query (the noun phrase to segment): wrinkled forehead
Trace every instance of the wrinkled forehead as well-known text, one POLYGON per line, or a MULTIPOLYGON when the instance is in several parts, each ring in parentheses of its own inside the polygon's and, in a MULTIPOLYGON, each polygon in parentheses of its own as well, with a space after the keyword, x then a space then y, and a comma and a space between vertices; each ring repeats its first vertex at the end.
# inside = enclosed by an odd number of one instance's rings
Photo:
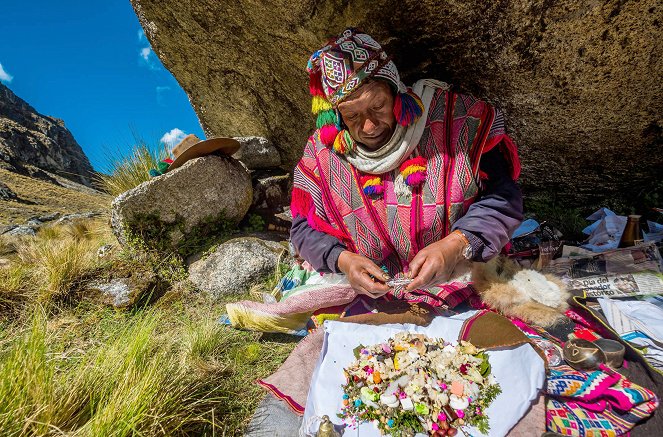
POLYGON ((393 95, 393 88, 386 82, 378 80, 370 80, 357 89, 344 100, 338 104, 338 110, 348 109, 352 109, 393 95))

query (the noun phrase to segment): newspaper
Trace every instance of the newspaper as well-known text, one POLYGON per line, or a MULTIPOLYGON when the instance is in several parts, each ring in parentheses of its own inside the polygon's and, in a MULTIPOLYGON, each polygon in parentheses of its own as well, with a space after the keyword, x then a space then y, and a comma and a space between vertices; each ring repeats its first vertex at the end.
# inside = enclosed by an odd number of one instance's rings
POLYGON ((640 300, 625 301, 602 298, 598 300, 602 311, 608 323, 620 336, 624 340, 629 342, 640 350, 651 365, 659 370, 663 370, 663 299, 656 297, 640 300))
POLYGON ((656 294, 663 294, 663 269, 661 265, 661 258, 655 243, 651 242, 632 247, 608 251, 599 254, 589 253, 581 249, 563 247, 563 257, 550 261, 543 271, 559 276, 572 291, 584 291, 588 297, 623 297, 656 294))

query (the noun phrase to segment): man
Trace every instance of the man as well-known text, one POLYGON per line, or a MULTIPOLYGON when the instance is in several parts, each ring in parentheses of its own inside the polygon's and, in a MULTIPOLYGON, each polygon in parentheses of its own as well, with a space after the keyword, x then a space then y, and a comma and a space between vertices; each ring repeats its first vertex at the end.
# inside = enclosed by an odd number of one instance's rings
POLYGON ((522 219, 522 198, 515 183, 520 167, 515 146, 505 133, 502 113, 488 104, 473 97, 452 92, 445 83, 422 79, 408 89, 400 80, 398 71, 377 42, 367 35, 350 28, 310 57, 308 68, 317 130, 310 137, 295 171, 291 208, 293 219, 290 238, 297 252, 314 270, 296 267, 285 276, 277 290, 282 298, 279 303, 239 302, 227 304, 228 320, 234 326, 253 330, 296 333, 305 328, 312 314, 356 313, 365 310, 365 297, 395 299, 453 307, 474 293, 465 281, 448 281, 457 263, 464 258, 483 262, 498 254, 522 219), (398 284, 387 283, 389 279, 401 280, 398 284))
POLYGON ((418 81, 414 91, 405 88, 394 65, 370 36, 350 29, 310 57, 309 71, 318 129, 311 138, 295 173, 295 187, 293 193, 291 241, 299 254, 319 272, 344 273, 355 290, 370 297, 378 297, 394 291, 384 283, 390 277, 404 274, 414 280, 395 297, 435 304, 453 304, 452 293, 462 300, 469 293, 468 289, 445 289, 444 285, 457 263, 465 258, 483 262, 497 255, 522 220, 522 197, 514 181, 520 169, 514 143, 506 136, 501 112, 472 97, 451 92, 445 84, 433 81, 418 81), (415 181, 407 184, 408 162, 420 170, 415 181), (389 275, 379 266, 384 264, 389 275))

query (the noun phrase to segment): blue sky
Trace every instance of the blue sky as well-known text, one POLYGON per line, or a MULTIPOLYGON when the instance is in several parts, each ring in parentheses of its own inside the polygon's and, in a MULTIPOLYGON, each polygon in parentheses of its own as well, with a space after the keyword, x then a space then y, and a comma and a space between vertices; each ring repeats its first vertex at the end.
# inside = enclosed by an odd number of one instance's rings
POLYGON ((108 153, 129 153, 134 142, 134 133, 156 146, 166 133, 180 134, 175 129, 203 137, 202 129, 185 93, 168 70, 163 67, 146 40, 129 0, 68 0, 56 1, 35 0, 23 2, 5 0, 0 8, 0 81, 43 114, 63 119, 97 171, 106 171, 108 153))

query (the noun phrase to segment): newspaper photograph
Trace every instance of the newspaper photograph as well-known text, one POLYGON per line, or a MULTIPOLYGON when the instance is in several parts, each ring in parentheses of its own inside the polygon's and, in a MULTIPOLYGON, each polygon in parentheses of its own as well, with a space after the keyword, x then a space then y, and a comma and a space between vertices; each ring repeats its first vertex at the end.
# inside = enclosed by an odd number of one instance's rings
POLYGON ((643 272, 629 274, 590 276, 573 279, 568 282, 569 290, 576 291, 584 291, 587 297, 611 297, 615 298, 654 294, 663 294, 663 280, 660 274, 643 272))

